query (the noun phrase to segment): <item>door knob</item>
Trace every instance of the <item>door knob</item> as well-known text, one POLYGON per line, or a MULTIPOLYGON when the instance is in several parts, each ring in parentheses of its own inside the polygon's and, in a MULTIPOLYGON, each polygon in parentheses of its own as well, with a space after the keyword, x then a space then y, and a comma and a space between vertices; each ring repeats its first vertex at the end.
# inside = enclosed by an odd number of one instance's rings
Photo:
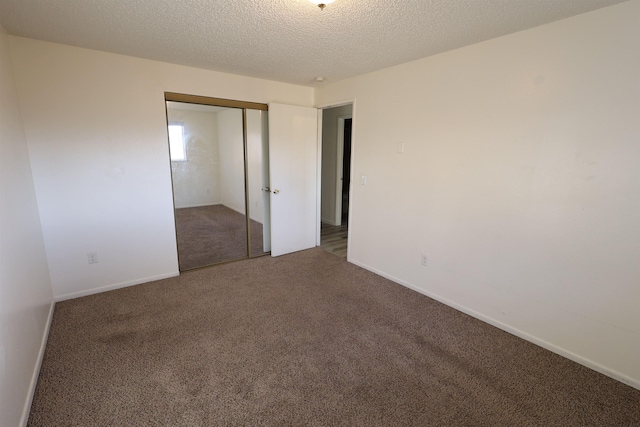
POLYGON ((273 192, 275 194, 279 194, 279 190, 278 189, 274 189, 273 192))
POLYGON ((268 187, 266 187, 262 189, 263 191, 270 192, 270 188, 268 187))

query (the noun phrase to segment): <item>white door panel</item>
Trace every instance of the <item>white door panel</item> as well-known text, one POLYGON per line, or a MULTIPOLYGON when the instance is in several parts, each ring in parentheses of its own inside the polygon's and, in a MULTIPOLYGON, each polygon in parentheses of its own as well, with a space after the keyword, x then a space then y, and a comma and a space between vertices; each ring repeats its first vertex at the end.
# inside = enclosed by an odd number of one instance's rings
POLYGON ((269 150, 271 201, 271 255, 277 256, 314 247, 316 242, 317 188, 317 109, 279 104, 269 104, 269 150))

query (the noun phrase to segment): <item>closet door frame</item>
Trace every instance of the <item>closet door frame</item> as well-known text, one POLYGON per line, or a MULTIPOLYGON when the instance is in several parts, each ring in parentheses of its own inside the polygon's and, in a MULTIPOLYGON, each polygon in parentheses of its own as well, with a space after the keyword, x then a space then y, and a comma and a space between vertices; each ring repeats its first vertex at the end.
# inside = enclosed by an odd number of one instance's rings
MULTIPOLYGON (((244 184, 245 198, 246 236, 247 258, 252 258, 251 237, 251 223, 249 193, 248 164, 248 156, 247 109, 263 111, 268 111, 268 105, 260 103, 251 102, 195 95, 184 94, 171 92, 165 92, 165 116, 168 117, 166 110, 167 101, 223 107, 242 109, 243 142, 244 164, 244 184)), ((257 256, 269 255, 268 252, 257 256)), ((176 243, 178 239, 176 226, 176 243)), ((174 202, 174 213, 175 211, 175 200, 174 202)), ((172 186, 173 187, 173 175, 172 177, 172 186)), ((175 190, 172 188, 172 194, 175 190)), ((237 260, 227 261, 232 262, 237 260)))

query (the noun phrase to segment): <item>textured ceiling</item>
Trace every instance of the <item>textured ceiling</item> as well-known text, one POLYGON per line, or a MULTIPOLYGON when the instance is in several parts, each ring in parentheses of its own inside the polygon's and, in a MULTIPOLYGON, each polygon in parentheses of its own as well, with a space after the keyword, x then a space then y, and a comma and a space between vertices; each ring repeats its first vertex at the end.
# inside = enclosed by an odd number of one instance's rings
POLYGON ((424 57, 618 3, 623 0, 337 0, 322 11, 307 0, 0 0, 0 23, 10 34, 190 66, 304 85, 315 85, 314 78, 321 75, 328 81, 335 81, 424 57))

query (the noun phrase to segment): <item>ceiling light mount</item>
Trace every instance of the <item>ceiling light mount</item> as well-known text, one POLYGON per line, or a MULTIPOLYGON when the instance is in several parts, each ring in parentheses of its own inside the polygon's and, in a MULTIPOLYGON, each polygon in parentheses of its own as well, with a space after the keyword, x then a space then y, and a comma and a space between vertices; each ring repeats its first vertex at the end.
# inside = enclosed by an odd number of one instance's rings
POLYGON ((308 0, 311 2, 315 4, 322 10, 329 4, 336 0, 308 0))

